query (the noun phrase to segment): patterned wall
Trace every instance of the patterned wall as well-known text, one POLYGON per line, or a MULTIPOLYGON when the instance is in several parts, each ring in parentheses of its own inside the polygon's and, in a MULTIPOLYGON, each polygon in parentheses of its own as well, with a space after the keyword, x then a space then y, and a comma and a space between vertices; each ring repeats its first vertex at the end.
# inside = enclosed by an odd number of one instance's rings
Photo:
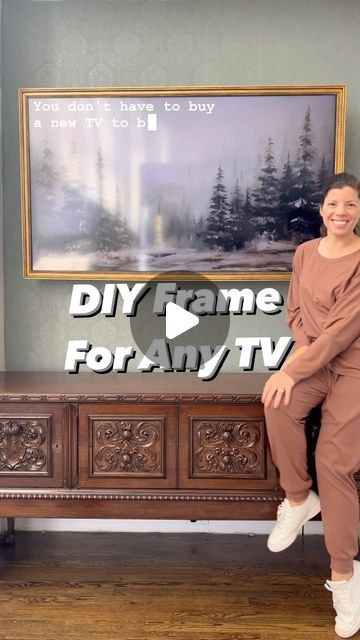
MULTIPOLYGON (((3 264, 4 260, 3 247, 3 190, 2 167, 2 160, 0 157, 0 371, 4 370, 5 366, 5 341, 4 328, 5 324, 4 301, 4 277, 3 273, 4 269, 3 264)), ((1 149, 2 133, 2 127, 0 122, 0 147, 1 149)), ((0 0, 0 28, 1 26, 1 22, 2 0, 0 0)), ((2 122, 2 110, 0 105, 0 118, 2 122)), ((1 80, 0 82, 0 97, 1 95, 1 80)), ((1 64, 1 54, 0 56, 0 66, 1 64)))
MULTIPOLYGON (((356 0, 339 3, 335 0, 164 0, 3 0, 3 124, 5 233, 6 359, 7 369, 32 370, 62 369, 68 339, 87 338, 95 344, 112 347, 132 343, 128 321, 124 319, 72 319, 67 314, 72 284, 68 282, 27 281, 22 278, 20 211, 17 91, 18 87, 232 84, 305 84, 348 83, 349 91, 346 164, 348 170, 360 172, 360 87, 357 80, 360 60, 358 41, 358 26, 360 22, 360 3, 356 0)), ((265 318, 258 315, 246 318, 233 322, 232 335, 288 335, 284 318, 265 318)), ((238 356, 235 352, 225 365, 228 370, 238 368, 238 356)), ((287 283, 279 283, 276 287, 286 295, 287 283)), ((266 285, 243 283, 258 290, 266 285)))

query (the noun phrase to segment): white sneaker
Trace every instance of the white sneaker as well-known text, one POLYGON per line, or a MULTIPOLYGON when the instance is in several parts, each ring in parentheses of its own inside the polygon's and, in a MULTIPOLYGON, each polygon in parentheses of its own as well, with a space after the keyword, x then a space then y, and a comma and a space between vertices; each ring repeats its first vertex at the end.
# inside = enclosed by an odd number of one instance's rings
POLYGON ((290 546, 295 540, 301 527, 309 520, 318 514, 321 509, 319 496, 310 489, 307 499, 300 505, 292 506, 286 497, 279 506, 277 513, 277 522, 268 539, 267 544, 270 551, 275 552, 279 552, 290 546))
POLYGON ((353 575, 349 580, 337 581, 326 581, 325 586, 329 591, 332 591, 334 608, 337 614, 335 618, 335 632, 342 638, 348 638, 355 634, 360 628, 360 562, 354 560, 353 565, 353 575))

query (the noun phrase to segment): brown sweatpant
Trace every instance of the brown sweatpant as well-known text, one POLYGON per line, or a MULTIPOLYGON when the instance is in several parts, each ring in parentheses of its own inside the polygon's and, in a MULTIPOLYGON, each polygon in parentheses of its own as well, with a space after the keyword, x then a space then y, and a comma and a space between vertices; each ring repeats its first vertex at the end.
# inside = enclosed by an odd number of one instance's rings
POLYGON ((331 568, 340 573, 352 572, 354 558, 358 552, 359 524, 359 502, 353 474, 360 468, 360 378, 335 374, 327 366, 322 368, 314 375, 297 383, 293 388, 289 405, 285 407, 282 403, 277 410, 271 407, 265 410, 267 430, 274 462, 279 469, 281 486, 290 500, 299 501, 306 498, 312 482, 307 469, 306 440, 304 428, 305 420, 311 409, 323 401, 321 427, 315 454, 318 485, 326 547, 331 557, 331 568))

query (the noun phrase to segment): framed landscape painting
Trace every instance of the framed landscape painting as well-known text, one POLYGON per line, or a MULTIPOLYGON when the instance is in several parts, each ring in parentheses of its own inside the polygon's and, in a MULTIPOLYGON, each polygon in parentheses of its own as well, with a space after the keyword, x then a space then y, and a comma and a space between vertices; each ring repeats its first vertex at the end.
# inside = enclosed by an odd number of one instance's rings
POLYGON ((344 170, 345 85, 332 86, 115 88, 61 89, 19 89, 23 250, 24 277, 35 278, 127 280, 148 279, 162 273, 181 272, 193 279, 195 271, 214 280, 237 279, 289 279, 294 248, 302 242, 320 235, 321 220, 318 212, 320 193, 330 174, 344 170))

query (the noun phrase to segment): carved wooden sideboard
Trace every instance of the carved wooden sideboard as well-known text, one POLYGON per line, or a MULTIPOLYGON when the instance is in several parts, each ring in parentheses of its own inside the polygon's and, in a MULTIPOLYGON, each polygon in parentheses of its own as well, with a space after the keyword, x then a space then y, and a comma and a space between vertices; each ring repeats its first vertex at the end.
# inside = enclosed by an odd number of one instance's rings
POLYGON ((223 374, 210 382, 204 382, 192 374, 73 374, 49 372, 7 372, 0 375, 0 516, 5 517, 55 517, 225 519, 273 519, 281 493, 276 473, 269 454, 260 395, 267 376, 262 374, 223 374))
POLYGON ((36 372, 0 373, 0 517, 33 517, 217 519, 274 519, 279 501, 283 496, 268 448, 260 393, 268 375, 251 373, 222 374, 210 382, 204 382, 192 374, 77 374, 36 372))

